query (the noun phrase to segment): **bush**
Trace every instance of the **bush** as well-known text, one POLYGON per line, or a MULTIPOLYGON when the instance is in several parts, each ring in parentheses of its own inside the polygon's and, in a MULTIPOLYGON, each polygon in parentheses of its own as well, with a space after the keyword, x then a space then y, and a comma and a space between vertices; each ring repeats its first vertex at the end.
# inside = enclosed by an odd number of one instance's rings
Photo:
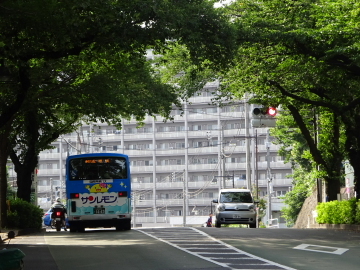
POLYGON ((355 215, 355 222, 356 224, 360 224, 360 201, 358 201, 357 203, 356 201, 355 212, 356 212, 355 215))
POLYGON ((351 224, 360 223, 360 202, 357 202, 356 198, 353 198, 347 201, 334 201, 317 204, 317 222, 320 224, 351 224))
POLYGON ((24 229, 29 228, 41 229, 42 225, 43 210, 36 206, 26 201, 19 199, 10 200, 10 211, 8 211, 8 222, 7 227, 10 228, 24 229))

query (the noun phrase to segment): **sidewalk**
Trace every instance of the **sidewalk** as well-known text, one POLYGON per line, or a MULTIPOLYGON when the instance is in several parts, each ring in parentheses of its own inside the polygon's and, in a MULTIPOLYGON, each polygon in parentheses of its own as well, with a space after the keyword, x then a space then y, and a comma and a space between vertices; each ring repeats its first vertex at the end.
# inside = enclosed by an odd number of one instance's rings
MULTIPOLYGON (((59 270, 55 261, 45 240, 46 229, 40 230, 12 230, 16 233, 16 237, 10 241, 9 239, 0 243, 0 249, 5 248, 16 248, 21 250, 25 255, 24 260, 24 269, 28 269, 30 270, 34 269, 59 270)), ((7 232, 11 230, 2 230, 0 234, 3 240, 7 239, 7 232)))
POLYGON ((15 235, 15 237, 23 235, 27 235, 36 233, 45 232, 46 232, 46 228, 41 228, 43 229, 1 229, 0 232, 0 244, 7 240, 8 238, 8 234, 10 231, 14 231, 15 235))
POLYGON ((4 242, 4 241, 8 239, 8 234, 10 231, 14 231, 15 235, 16 236, 17 236, 19 231, 16 229, 13 230, 9 229, 1 229, 0 234, 0 244, 4 242))

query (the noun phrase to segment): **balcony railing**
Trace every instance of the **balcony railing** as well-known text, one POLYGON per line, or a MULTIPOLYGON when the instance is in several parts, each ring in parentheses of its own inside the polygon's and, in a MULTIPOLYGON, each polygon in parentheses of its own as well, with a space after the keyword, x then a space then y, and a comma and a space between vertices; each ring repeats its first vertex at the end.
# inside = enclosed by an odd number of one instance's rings
MULTIPOLYGON (((159 207, 163 207, 178 206, 182 206, 183 204, 183 200, 182 198, 180 199, 157 199, 156 202, 156 206, 159 207)), ((214 198, 203 198, 199 199, 189 199, 188 201, 188 205, 205 206, 210 206, 213 199, 214 198)), ((152 200, 137 200, 135 205, 137 206, 135 207, 146 207, 153 206, 154 201, 152 200)))

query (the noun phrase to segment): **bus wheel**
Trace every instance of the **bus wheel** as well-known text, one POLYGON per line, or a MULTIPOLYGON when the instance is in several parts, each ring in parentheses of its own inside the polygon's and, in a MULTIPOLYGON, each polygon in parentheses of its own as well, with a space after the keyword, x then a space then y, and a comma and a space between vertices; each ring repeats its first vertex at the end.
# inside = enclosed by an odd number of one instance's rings
POLYGON ((126 230, 131 230, 131 222, 129 221, 123 224, 123 229, 126 230))

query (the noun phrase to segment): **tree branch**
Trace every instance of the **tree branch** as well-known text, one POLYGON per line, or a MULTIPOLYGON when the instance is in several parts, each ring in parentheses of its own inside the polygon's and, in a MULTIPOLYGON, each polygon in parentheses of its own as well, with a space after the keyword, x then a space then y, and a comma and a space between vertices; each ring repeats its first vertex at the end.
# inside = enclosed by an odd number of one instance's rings
POLYGON ((306 98, 293 94, 289 92, 284 88, 277 82, 272 80, 268 81, 268 82, 271 86, 275 86, 283 95, 291 98, 298 101, 308 104, 321 107, 325 107, 330 109, 333 111, 338 111, 338 108, 335 106, 331 104, 321 101, 317 101, 306 98))
POLYGON ((299 112, 299 110, 293 105, 288 103, 287 107, 290 111, 294 119, 301 131, 308 145, 315 162, 320 165, 324 166, 325 170, 327 170, 328 166, 326 162, 323 158, 315 143, 315 142, 305 124, 302 117, 299 112))

